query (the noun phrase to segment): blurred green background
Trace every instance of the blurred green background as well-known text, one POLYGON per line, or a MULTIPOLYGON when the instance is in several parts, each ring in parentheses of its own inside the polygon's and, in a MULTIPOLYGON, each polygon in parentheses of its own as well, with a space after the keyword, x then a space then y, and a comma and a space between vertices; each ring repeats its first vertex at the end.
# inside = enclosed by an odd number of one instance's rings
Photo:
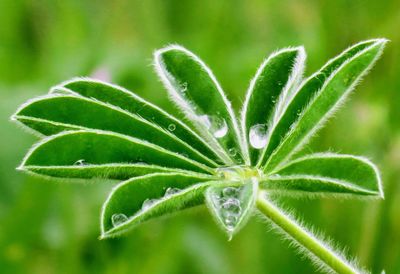
POLYGON ((382 58, 362 83, 346 105, 307 148, 311 151, 327 150, 365 155, 372 159, 382 170, 386 199, 381 201, 318 199, 282 199, 287 206, 300 214, 301 218, 336 241, 340 247, 347 247, 348 253, 358 257, 362 265, 378 273, 384 268, 387 273, 400 273, 400 68, 400 0, 384 1, 343 0, 329 1, 283 0, 221 1, 216 0, 188 1, 179 0, 97 1, 68 0, 0 0, 0 261, 0 273, 266 273, 314 273, 314 269, 307 260, 302 259, 261 220, 254 219, 230 243, 213 222, 203 206, 172 217, 149 222, 121 239, 99 241, 99 213, 101 205, 113 184, 107 182, 82 184, 54 183, 19 173, 15 170, 28 148, 37 140, 8 121, 17 106, 30 98, 46 93, 51 86, 75 76, 109 74, 113 82, 128 88, 159 105, 172 110, 165 91, 153 72, 151 51, 171 43, 179 43, 199 54, 214 71, 234 105, 238 109, 250 80, 263 58, 280 47, 304 45, 308 53, 307 74, 311 74, 330 58, 351 44, 367 38, 385 37, 391 40, 382 58))

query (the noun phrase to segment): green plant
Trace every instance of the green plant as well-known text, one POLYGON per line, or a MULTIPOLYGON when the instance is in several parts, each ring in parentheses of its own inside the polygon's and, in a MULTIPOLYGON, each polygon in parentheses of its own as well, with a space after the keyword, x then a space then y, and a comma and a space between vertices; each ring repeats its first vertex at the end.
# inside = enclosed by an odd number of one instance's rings
POLYGON ((155 52, 155 68, 173 101, 186 118, 185 123, 121 87, 85 78, 74 79, 52 88, 48 95, 31 100, 19 108, 12 118, 37 135, 44 138, 29 151, 18 169, 45 177, 77 179, 103 178, 124 181, 115 186, 104 204, 101 215, 101 239, 116 236, 149 219, 204 203, 209 207, 211 214, 230 238, 242 227, 257 208, 267 219, 321 267, 341 273, 358 273, 362 271, 329 246, 321 241, 279 207, 270 195, 333 195, 338 198, 343 196, 384 197, 378 170, 370 161, 362 157, 329 153, 305 155, 302 148, 339 106, 379 57, 386 43, 386 39, 373 39, 356 44, 331 60, 313 75, 303 80, 305 53, 302 47, 282 49, 274 53, 263 62, 250 84, 239 121, 225 95, 209 68, 194 54, 179 46, 170 46, 155 52))

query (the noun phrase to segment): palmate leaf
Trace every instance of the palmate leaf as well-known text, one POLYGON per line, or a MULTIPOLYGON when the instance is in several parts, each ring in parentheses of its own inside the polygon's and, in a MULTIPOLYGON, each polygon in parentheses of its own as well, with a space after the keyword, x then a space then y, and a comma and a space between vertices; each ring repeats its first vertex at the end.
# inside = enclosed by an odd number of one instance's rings
POLYGON ((235 115, 230 103, 227 98, 212 72, 195 54, 180 46, 173 45, 154 52, 154 62, 156 71, 167 89, 172 99, 193 125, 196 130, 218 151, 226 155, 226 163, 229 164, 236 162, 242 163, 247 157, 247 152, 244 147, 235 115))
POLYGON ((305 58, 304 47, 288 48, 277 51, 263 62, 250 84, 241 114, 240 126, 231 105, 211 71, 196 55, 179 46, 170 46, 154 52, 155 67, 172 100, 187 117, 187 124, 122 87, 86 78, 77 78, 53 87, 48 95, 29 101, 20 108, 12 118, 44 138, 29 151, 20 166, 21 170, 47 177, 79 179, 104 178, 123 181, 115 186, 103 206, 101 217, 102 238, 117 236, 150 219, 205 203, 216 221, 231 238, 246 222, 256 206, 279 225, 293 230, 293 221, 283 216, 276 205, 267 199, 260 204, 260 197, 264 192, 283 196, 297 194, 311 196, 332 194, 336 197, 355 195, 362 197, 384 197, 378 169, 367 159, 350 155, 326 154, 313 154, 293 159, 296 154, 334 112, 377 59, 386 42, 383 38, 357 43, 329 62, 306 80, 302 80, 305 58))
POLYGON ((261 187, 265 189, 282 191, 290 194, 294 191, 297 194, 355 194, 365 196, 372 196, 383 197, 383 191, 380 176, 378 170, 375 165, 365 158, 351 155, 344 155, 328 153, 320 153, 305 156, 292 161, 283 166, 274 174, 266 175, 265 179, 260 183, 261 187))
POLYGON ((379 57, 387 40, 383 39, 376 39, 357 44, 346 51, 341 55, 331 61, 318 72, 306 80, 293 97, 272 130, 267 144, 258 165, 265 170, 273 170, 276 166, 285 161, 295 152, 301 148, 334 112, 346 98, 350 92, 367 72, 379 57))

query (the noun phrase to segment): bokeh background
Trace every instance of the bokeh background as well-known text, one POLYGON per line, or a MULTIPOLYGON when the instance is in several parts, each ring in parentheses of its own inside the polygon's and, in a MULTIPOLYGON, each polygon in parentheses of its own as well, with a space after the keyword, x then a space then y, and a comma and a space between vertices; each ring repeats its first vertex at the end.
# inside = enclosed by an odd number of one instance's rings
POLYGON ((172 111, 165 91, 155 75, 151 64, 153 50, 171 43, 179 43, 199 54, 214 71, 235 107, 239 108, 250 80, 263 58, 280 47, 304 45, 308 53, 307 75, 316 70, 326 61, 351 44, 367 38, 385 37, 391 40, 382 58, 345 106, 308 147, 310 151, 331 150, 339 152, 366 155, 381 167, 386 195, 383 201, 316 199, 282 199, 285 204, 299 214, 302 219, 333 239, 350 254, 358 257, 362 265, 378 273, 383 269, 388 273, 400 273, 400 33, 400 4, 399 0, 385 1, 344 0, 326 1, 282 0, 221 1, 145 0, 86 1, 80 0, 0 0, 0 273, 7 273, 241 273, 313 273, 314 269, 308 261, 301 258, 262 221, 254 219, 229 243, 202 206, 172 217, 148 222, 121 239, 98 241, 100 207, 112 185, 106 182, 95 184, 54 183, 19 173, 15 169, 28 149, 37 139, 8 121, 17 106, 30 98, 46 93, 51 86, 75 76, 105 77, 172 111))

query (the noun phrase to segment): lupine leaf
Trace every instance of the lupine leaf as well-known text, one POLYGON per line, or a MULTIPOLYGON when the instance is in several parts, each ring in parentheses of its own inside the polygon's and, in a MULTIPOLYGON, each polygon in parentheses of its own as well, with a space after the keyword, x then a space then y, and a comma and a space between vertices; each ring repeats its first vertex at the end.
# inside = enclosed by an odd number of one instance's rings
POLYGON ((212 161, 172 134, 176 127, 164 129, 138 116, 111 105, 81 97, 61 95, 51 95, 32 100, 25 104, 14 114, 13 119, 23 122, 28 121, 26 125, 43 134, 50 133, 54 134, 56 126, 59 132, 73 128, 82 128, 106 130, 123 134, 147 141, 160 146, 168 150, 185 155, 194 160, 210 166, 216 166, 216 163, 212 161), (31 119, 27 121, 27 117, 35 118, 39 120, 31 119), (45 125, 46 120, 48 126, 45 125))
POLYGON ((368 160, 364 158, 350 155, 344 155, 328 153, 324 154, 320 153, 305 156, 292 161, 273 174, 268 175, 265 181, 261 183, 261 187, 268 189, 275 190, 295 191, 299 193, 308 194, 314 193, 337 194, 353 194, 383 197, 383 193, 380 176, 376 167, 368 160))
POLYGON ((221 186, 217 185, 209 187, 206 192, 206 203, 210 211, 214 218, 227 234, 230 238, 247 222, 253 211, 258 188, 258 183, 255 178, 247 180, 246 184, 240 185, 239 186, 231 185, 221 186))
MULTIPOLYGON (((287 125, 291 124, 288 133, 282 132, 279 124, 276 126, 280 129, 273 131, 272 136, 265 153, 262 161, 273 151, 264 168, 266 170, 272 170, 281 163, 286 161, 307 142, 334 112, 346 98, 350 92, 357 84, 379 57, 387 40, 378 39, 348 59, 326 79, 321 87, 313 85, 304 84, 297 94, 294 96, 280 122, 287 125), (299 101, 304 102, 303 97, 306 94, 315 94, 311 99, 309 96, 309 103, 305 106, 300 104, 304 109, 299 108, 299 101), (294 110, 297 110, 298 119, 292 124, 294 110), (286 133, 286 138, 282 138, 286 133), (319 90, 315 91, 316 86, 319 90)), ((310 79, 319 78, 319 73, 310 79)))
POLYGON ((229 164, 233 163, 228 158, 235 159, 236 162, 243 162, 243 158, 247 157, 247 153, 243 145, 238 125, 231 104, 226 97, 222 89, 209 68, 195 55, 184 48, 179 46, 170 46, 155 52, 155 67, 158 74, 168 91, 172 99, 192 123, 195 129, 209 142, 219 151, 225 154, 229 164))
MULTIPOLYGON (((40 167, 86 165, 145 163, 151 165, 156 165, 168 168, 175 168, 184 169, 197 172, 212 172, 211 169, 179 154, 174 153, 157 146, 138 139, 115 133, 103 131, 86 130, 88 131, 75 131, 62 133, 55 135, 43 140, 33 147, 24 160, 20 167, 22 170, 27 169, 31 166, 40 167)), ((39 173, 41 169, 34 170, 39 173)), ((63 173, 68 176, 68 173, 63 173)))
POLYGON ((59 94, 57 93, 79 95, 91 99, 100 101, 115 106, 145 119, 159 126, 160 128, 167 129, 171 127, 175 127, 172 133, 180 139, 211 159, 217 161, 222 162, 221 157, 216 155, 207 142, 206 142, 184 123, 158 107, 135 94, 119 86, 87 78, 76 78, 61 84, 52 88, 50 93, 59 94))
POLYGON ((120 183, 112 190, 103 206, 101 217, 101 222, 102 238, 112 237, 120 234, 149 219, 201 204, 204 199, 203 193, 206 187, 210 185, 210 182, 206 182, 207 177, 201 178, 178 173, 160 174, 157 173, 136 178, 120 183), (119 216, 120 221, 116 222, 119 216))
POLYGON ((262 63, 250 84, 242 112, 242 129, 244 134, 243 139, 247 141, 248 147, 250 154, 251 163, 256 163, 260 150, 265 147, 267 139, 267 133, 280 113, 284 105, 298 85, 301 79, 304 70, 305 52, 302 46, 297 48, 289 48, 280 50, 272 54, 262 63))

